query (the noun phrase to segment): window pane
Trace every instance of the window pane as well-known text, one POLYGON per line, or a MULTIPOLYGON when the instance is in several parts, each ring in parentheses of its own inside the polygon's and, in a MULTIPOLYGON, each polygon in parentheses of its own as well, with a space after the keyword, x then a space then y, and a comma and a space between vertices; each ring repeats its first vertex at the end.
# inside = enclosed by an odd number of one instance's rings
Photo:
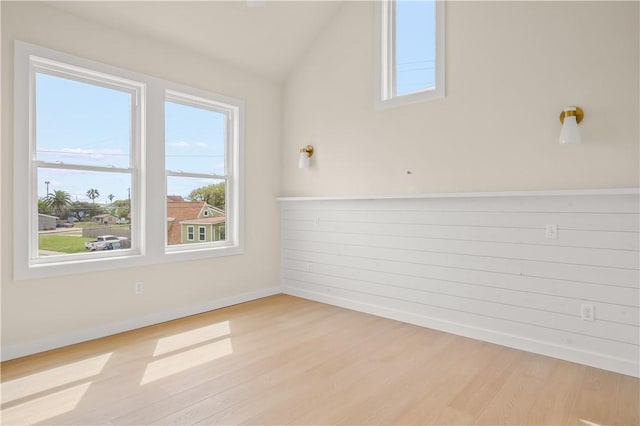
POLYGON ((128 168, 130 164, 131 106, 131 94, 126 92, 41 73, 36 73, 35 79, 36 89, 36 160, 74 164, 123 167, 128 168))
POLYGON ((396 5, 396 17, 395 60, 396 91, 398 95, 435 88, 435 1, 417 1, 397 0, 396 5))
POLYGON ((129 187, 131 187, 131 175, 127 173, 116 173, 38 168, 38 244, 39 256, 45 256, 80 253, 130 247, 131 236, 129 187), (118 237, 113 241, 104 240, 86 249, 85 242, 90 241, 96 242, 99 237, 110 235, 118 237))
POLYGON ((208 243, 225 240, 226 228, 226 213, 225 202, 226 184, 224 180, 181 177, 168 176, 167 181, 167 244, 174 245, 196 243, 208 243), (198 238, 194 235, 197 227, 198 238))
POLYGON ((221 112, 165 101, 165 112, 166 169, 176 171, 225 175, 225 165, 226 115, 221 112))

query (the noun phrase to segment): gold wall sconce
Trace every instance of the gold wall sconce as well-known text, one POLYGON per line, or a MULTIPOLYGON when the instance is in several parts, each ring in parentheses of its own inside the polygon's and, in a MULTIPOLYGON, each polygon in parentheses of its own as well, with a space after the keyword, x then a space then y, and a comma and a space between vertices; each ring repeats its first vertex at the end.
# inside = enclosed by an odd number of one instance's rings
POLYGON ((305 147, 300 148, 300 153, 299 157, 298 166, 299 168, 304 169, 309 168, 310 162, 310 158, 313 156, 314 150, 313 146, 309 145, 303 146, 305 147))
POLYGON ((583 110, 576 106, 564 107, 560 115, 560 120, 562 124, 559 141, 560 144, 581 144, 581 137, 578 125, 582 120, 584 116, 583 110))

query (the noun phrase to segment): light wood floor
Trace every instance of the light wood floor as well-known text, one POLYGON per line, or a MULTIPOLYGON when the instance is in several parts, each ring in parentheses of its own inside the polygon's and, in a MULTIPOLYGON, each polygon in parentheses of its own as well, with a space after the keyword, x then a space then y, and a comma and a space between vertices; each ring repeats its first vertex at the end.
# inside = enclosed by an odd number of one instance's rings
POLYGON ((639 379, 477 341, 296 298, 281 295, 8 362, 2 363, 2 425, 33 423, 89 425, 98 424, 540 424, 639 425, 639 379))

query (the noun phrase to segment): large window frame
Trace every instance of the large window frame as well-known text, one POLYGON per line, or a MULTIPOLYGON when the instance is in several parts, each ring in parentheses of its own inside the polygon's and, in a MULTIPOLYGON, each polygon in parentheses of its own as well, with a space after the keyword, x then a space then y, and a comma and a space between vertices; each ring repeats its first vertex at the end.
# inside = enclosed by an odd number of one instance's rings
POLYGON ((243 232, 244 225, 242 151, 244 132, 244 101, 202 90, 22 42, 16 40, 14 59, 14 229, 28 229, 26 238, 14 231, 14 279, 20 280, 108 270, 120 267, 136 266, 240 254, 244 251, 243 232), (166 177, 164 163, 164 101, 171 92, 225 106, 230 112, 230 127, 234 131, 228 141, 225 178, 227 182, 227 240, 215 244, 185 245, 178 249, 166 247, 166 177), (135 101, 132 108, 131 166, 121 169, 49 163, 37 160, 35 153, 35 72, 42 72, 89 83, 130 91, 135 101), (130 173, 132 178, 131 195, 132 228, 131 249, 42 257, 38 256, 37 173, 38 167, 93 171, 130 173))
POLYGON ((435 59, 435 87, 404 94, 396 94, 395 46, 396 42, 396 0, 381 0, 376 2, 375 9, 375 109, 382 109, 431 100, 445 97, 445 0, 435 0, 435 59))

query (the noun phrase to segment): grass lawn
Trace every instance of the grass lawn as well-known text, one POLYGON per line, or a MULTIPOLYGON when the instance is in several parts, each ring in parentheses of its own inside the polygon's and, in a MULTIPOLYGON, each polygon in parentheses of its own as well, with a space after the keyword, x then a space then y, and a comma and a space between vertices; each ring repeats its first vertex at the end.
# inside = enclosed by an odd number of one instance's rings
POLYGON ((39 249, 67 253, 74 253, 85 252, 84 243, 87 241, 94 241, 96 238, 88 238, 75 236, 59 235, 39 235, 39 249))

